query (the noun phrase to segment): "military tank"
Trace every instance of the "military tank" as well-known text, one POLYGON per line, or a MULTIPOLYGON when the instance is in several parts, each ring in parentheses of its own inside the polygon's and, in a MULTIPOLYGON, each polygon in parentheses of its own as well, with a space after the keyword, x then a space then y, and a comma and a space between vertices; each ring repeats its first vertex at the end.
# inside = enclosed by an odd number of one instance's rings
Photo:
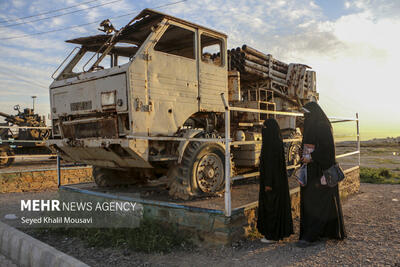
POLYGON ((46 125, 45 117, 35 113, 33 109, 27 108, 21 110, 19 105, 15 105, 14 110, 18 113, 15 115, 11 115, 6 113, 0 112, 0 117, 3 117, 5 122, 0 123, 0 168, 4 168, 10 166, 14 161, 16 155, 27 155, 50 154, 51 151, 44 142, 51 137, 51 131, 46 125))

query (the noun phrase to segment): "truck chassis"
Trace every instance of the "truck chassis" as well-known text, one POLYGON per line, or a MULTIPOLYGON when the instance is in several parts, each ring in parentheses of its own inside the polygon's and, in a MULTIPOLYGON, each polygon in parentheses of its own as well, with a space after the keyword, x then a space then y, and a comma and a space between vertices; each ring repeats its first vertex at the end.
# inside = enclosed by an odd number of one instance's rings
MULTIPOLYGON (((220 193, 224 188, 225 149, 222 143, 217 141, 225 138, 225 107, 220 94, 227 95, 229 106, 264 111, 291 113, 298 111, 306 102, 318 100, 315 83, 315 72, 307 70, 307 66, 300 64, 286 64, 248 46, 227 50, 227 35, 153 10, 146 9, 118 31, 108 22, 102 25, 107 34, 78 38, 66 42, 82 45, 51 84, 50 93, 53 135, 61 140, 49 140, 48 145, 67 160, 94 165, 94 179, 99 186, 141 183, 164 176, 169 180, 169 191, 172 196, 185 199, 190 197, 220 193), (212 140, 217 142, 189 141, 193 138, 212 140)), ((244 113, 231 111, 232 138, 237 141, 260 141, 263 121, 274 116, 279 123, 285 138, 294 139, 286 147, 288 164, 295 165, 299 159, 301 119, 292 116, 258 113, 244 113)), ((233 147, 230 159, 233 173, 241 173, 258 167, 261 143, 233 147)))

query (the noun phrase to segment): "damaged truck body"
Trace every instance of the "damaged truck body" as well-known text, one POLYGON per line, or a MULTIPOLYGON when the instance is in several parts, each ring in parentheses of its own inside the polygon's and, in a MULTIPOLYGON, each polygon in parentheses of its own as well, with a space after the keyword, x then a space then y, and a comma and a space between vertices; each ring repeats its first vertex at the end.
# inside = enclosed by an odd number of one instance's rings
MULTIPOLYGON (((315 87, 315 72, 307 70, 304 64, 286 64, 247 46, 227 51, 227 35, 153 10, 146 9, 118 31, 107 21, 102 23, 105 34, 74 39, 66 42, 81 45, 70 54, 72 58, 55 78, 50 87, 50 94, 53 135, 61 139, 48 141, 49 146, 67 160, 94 165, 93 176, 99 186, 140 183, 163 176, 168 176, 170 195, 182 198, 220 192, 224 185, 225 151, 222 143, 189 141, 185 138, 224 138, 224 115, 225 107, 221 99, 222 93, 229 98, 229 105, 246 108, 290 112, 299 110, 305 103, 319 99, 315 87)), ((234 140, 260 140, 262 124, 265 119, 272 116, 276 117, 286 138, 299 138, 299 120, 294 117, 253 113, 249 114, 232 112, 231 129, 234 140)), ((261 146, 256 144, 232 149, 232 171, 239 172, 256 168, 261 146)), ((287 161, 294 165, 299 159, 298 153, 299 143, 294 141, 287 144, 287 161)))

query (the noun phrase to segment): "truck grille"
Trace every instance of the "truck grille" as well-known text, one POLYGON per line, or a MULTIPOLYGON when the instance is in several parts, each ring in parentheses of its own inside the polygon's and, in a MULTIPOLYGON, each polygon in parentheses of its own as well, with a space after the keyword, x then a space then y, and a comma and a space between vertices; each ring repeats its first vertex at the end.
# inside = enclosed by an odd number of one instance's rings
POLYGON ((71 111, 89 110, 93 109, 92 108, 92 101, 82 101, 84 102, 79 102, 71 103, 70 106, 71 111))
POLYGON ((62 132, 64 138, 88 138, 92 137, 113 138, 118 138, 117 118, 106 118, 108 119, 103 119, 95 121, 87 122, 79 122, 75 123, 61 124, 62 132))

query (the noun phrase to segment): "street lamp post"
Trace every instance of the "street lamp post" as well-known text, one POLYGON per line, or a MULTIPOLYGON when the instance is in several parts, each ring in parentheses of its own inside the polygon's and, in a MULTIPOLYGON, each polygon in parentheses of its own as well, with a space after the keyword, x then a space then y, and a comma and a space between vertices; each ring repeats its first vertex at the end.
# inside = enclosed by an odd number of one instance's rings
POLYGON ((35 98, 36 100, 37 96, 31 96, 33 103, 33 113, 35 109, 35 98))

